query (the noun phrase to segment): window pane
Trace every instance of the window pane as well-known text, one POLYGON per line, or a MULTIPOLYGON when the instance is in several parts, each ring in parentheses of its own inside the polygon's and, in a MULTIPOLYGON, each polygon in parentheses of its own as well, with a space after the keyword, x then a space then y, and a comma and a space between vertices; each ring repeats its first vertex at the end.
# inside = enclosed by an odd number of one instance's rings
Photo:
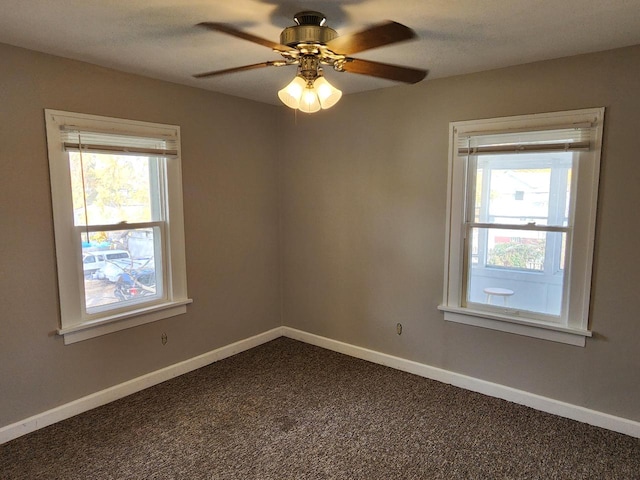
POLYGON ((497 267, 521 270, 536 271, 540 272, 544 270, 545 255, 548 232, 499 229, 479 229, 477 238, 483 234, 486 244, 486 267, 497 267))
POLYGON ((475 163, 476 188, 473 211, 475 222, 488 223, 516 224, 535 223, 539 225, 551 225, 558 226, 567 224, 569 202, 571 162, 573 154, 565 152, 554 152, 511 155, 490 155, 478 157, 475 163))
POLYGON ((157 177, 151 173, 157 171, 155 158, 94 153, 69 152, 69 156, 75 226, 116 224, 125 221, 129 223, 147 222, 158 220, 158 210, 151 199, 158 196, 152 193, 156 189, 157 177))
POLYGON ((566 233, 484 228, 472 228, 470 237, 469 266, 467 273, 467 302, 500 306, 548 315, 559 316, 562 309, 564 275, 563 264, 565 255, 566 233), (473 258, 485 258, 484 262, 473 258))
POLYGON ((81 234, 83 250, 84 290, 85 302, 87 313, 93 313, 119 307, 125 304, 144 302, 162 297, 161 274, 161 266, 155 259, 160 257, 160 228, 146 228, 104 232, 89 232, 88 239, 86 231, 81 234))

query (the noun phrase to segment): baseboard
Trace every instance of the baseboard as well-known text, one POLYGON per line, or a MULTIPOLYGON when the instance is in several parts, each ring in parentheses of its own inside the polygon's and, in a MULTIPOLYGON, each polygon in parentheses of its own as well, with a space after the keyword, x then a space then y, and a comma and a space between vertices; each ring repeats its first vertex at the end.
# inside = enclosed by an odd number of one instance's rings
POLYGON ((469 390, 527 406, 538 410, 628 435, 640 439, 640 422, 635 421, 593 410, 509 387, 408 360, 323 337, 288 327, 282 327, 283 336, 358 358, 469 390))
POLYGON ((190 359, 144 375, 84 397, 7 426, 0 428, 0 445, 26 434, 116 400, 215 362, 252 348, 282 336, 282 327, 278 327, 261 334, 234 343, 214 350, 190 359))
POLYGON ((499 398, 563 417, 611 430, 640 439, 640 422, 630 420, 545 397, 509 387, 475 378, 334 340, 288 327, 278 327, 263 333, 214 350, 185 361, 167 367, 84 397, 10 425, 0 428, 0 444, 124 397, 155 385, 283 336, 358 358, 490 396, 499 398))

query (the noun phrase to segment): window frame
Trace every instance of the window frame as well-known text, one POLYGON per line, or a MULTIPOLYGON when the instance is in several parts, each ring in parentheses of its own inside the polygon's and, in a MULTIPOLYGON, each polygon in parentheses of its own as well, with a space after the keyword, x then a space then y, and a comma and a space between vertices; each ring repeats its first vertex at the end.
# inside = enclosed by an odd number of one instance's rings
MULTIPOLYGON (((63 336, 65 345, 169 317, 186 313, 186 305, 192 302, 188 297, 187 292, 180 143, 180 127, 140 121, 45 109, 45 117, 49 162, 60 307, 60 322, 57 333, 63 336), (103 226, 76 226, 74 221, 69 156, 60 133, 62 129, 72 127, 84 131, 126 135, 134 137, 166 137, 176 142, 176 156, 169 158, 160 154, 141 155, 157 158, 160 182, 157 196, 164 216, 160 222, 148 222, 141 224, 125 224, 127 230, 151 224, 157 225, 162 232, 162 273, 163 293, 148 302, 126 304, 112 309, 98 309, 90 314, 85 307, 83 253, 79 233, 98 229, 103 226)), ((123 229, 123 225, 106 225, 107 229, 123 229)))
POLYGON ((593 253, 594 249, 596 212, 604 115, 604 107, 579 110, 455 122, 449 124, 449 158, 443 301, 438 308, 443 311, 445 320, 584 347, 592 333, 588 328, 593 253), (465 285, 465 256, 471 247, 465 245, 466 213, 470 205, 469 196, 475 191, 475 186, 468 186, 470 156, 458 155, 458 137, 500 133, 531 132, 564 128, 591 128, 590 148, 574 164, 571 213, 573 217, 573 230, 568 238, 570 257, 565 259, 565 287, 562 295, 568 299, 561 323, 553 322, 506 306, 466 304, 465 285))

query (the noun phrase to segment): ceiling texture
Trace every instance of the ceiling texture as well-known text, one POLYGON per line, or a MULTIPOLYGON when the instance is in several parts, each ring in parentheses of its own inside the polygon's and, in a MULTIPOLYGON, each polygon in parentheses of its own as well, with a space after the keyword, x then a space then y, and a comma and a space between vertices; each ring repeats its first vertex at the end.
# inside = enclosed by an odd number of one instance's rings
MULTIPOLYGON (((427 80, 549 59, 640 44, 640 0, 304 0, 290 1, 266 0, 0 0, 0 42, 142 75, 276 105, 280 104, 276 93, 295 77, 295 66, 270 67, 197 80, 192 74, 282 59, 268 48, 234 37, 194 26, 203 21, 224 23, 277 43, 282 29, 293 24, 293 14, 305 10, 315 10, 326 14, 327 24, 341 35, 356 32, 387 20, 393 20, 414 29, 419 38, 358 53, 357 58, 430 70, 427 80)), ((335 72, 325 67, 326 78, 346 94, 399 85, 395 82, 356 74, 335 72)))

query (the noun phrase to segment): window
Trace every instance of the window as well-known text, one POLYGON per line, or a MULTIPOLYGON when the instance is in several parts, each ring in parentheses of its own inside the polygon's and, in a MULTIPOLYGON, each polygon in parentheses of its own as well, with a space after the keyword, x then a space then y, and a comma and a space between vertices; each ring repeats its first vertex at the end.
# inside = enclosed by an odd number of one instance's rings
POLYGON ((450 123, 449 193, 444 296, 441 307, 447 320, 582 346, 591 333, 588 329, 588 319, 597 194, 604 108, 575 111, 450 123))
POLYGON ((189 300, 187 296, 181 176, 179 127, 50 110, 45 110, 46 119, 61 315, 60 333, 70 343, 184 313, 189 300))

